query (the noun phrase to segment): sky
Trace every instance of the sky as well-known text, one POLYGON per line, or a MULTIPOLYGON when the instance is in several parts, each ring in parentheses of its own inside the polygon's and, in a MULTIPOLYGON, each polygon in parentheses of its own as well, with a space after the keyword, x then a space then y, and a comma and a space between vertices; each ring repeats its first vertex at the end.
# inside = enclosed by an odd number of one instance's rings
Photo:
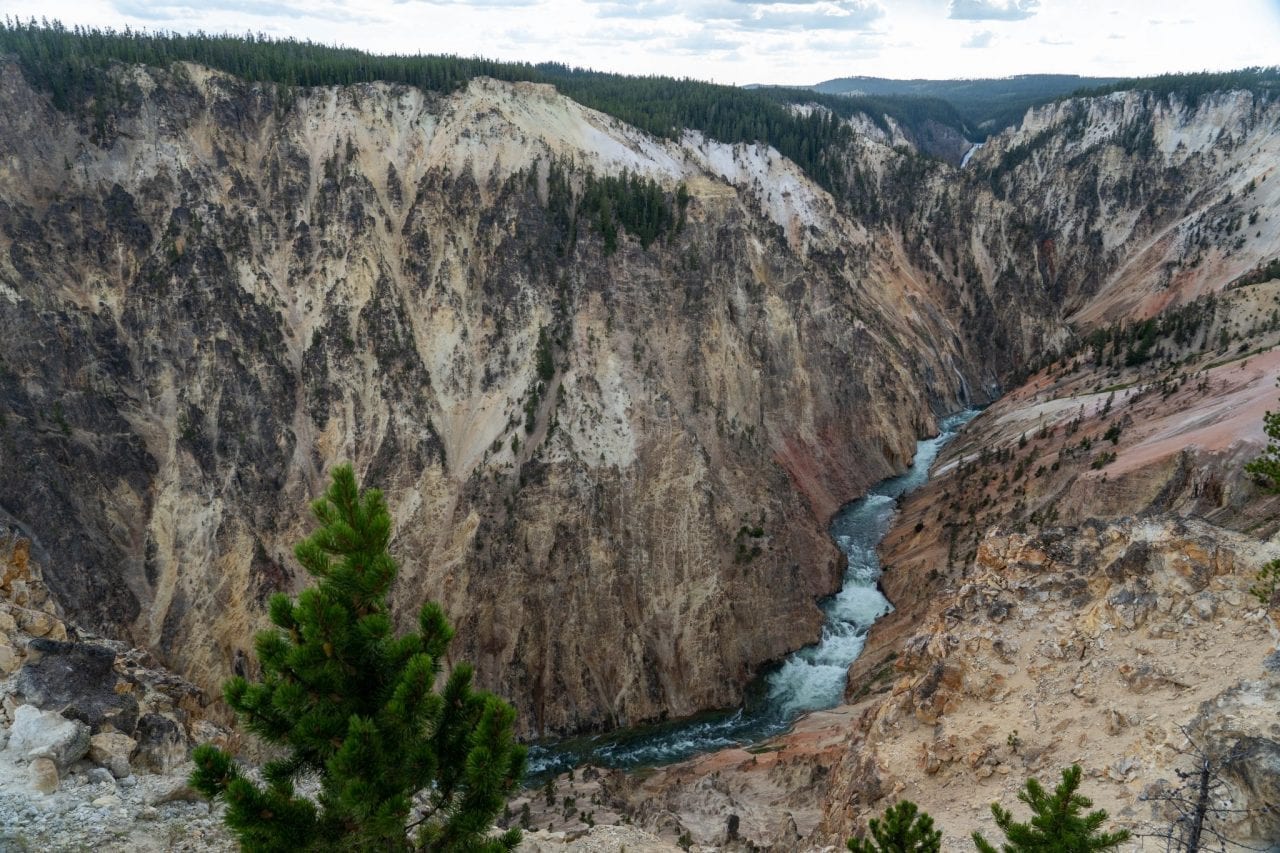
POLYGON ((26 18, 38 14, 70 24, 190 31, 258 32, 355 47, 381 53, 447 53, 507 60, 554 61, 623 73, 672 75, 740 85, 752 83, 810 84, 836 77, 861 75, 916 78, 995 77, 1027 73, 1072 73, 1097 76, 1140 76, 1172 71, 1219 70, 1280 63, 1280 0, 841 0, 428 0, 43 0, 39 4, 0 0, 0 14, 26 18))

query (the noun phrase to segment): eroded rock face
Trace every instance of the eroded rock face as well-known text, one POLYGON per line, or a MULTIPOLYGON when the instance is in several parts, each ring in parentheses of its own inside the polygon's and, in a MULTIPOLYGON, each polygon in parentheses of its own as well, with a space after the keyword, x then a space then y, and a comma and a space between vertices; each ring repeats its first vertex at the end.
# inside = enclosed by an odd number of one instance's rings
POLYGON ((1238 793, 1233 801, 1247 804, 1244 812, 1231 814, 1226 822, 1235 825, 1238 835, 1263 842, 1280 837, 1280 741, 1272 737, 1245 737, 1232 740, 1228 749, 1229 758, 1224 764, 1220 775, 1235 785, 1238 793))
POLYGON ((881 248, 791 164, 762 147, 726 146, 697 137, 662 143, 541 88, 481 81, 445 98, 394 85, 312 90, 286 106, 271 91, 190 67, 176 73, 123 70, 122 84, 137 95, 95 145, 88 125, 57 112, 9 64, 0 69, 0 105, 19 119, 0 130, 10 161, 0 175, 0 386, 11 449, 0 456, 0 506, 38 534, 52 591, 86 626, 127 636, 210 689, 264 625, 267 596, 300 586, 290 549, 310 527, 304 508, 324 488, 328 466, 350 459, 364 483, 384 488, 396 517, 397 611, 406 621, 426 597, 441 600, 460 631, 454 655, 474 662, 486 685, 516 702, 524 733, 607 726, 735 703, 758 665, 816 638, 821 617, 813 601, 836 586, 842 565, 824 525, 839 504, 905 464, 917 438, 960 402, 961 388, 991 388, 925 286, 909 282, 894 243, 881 248), (625 168, 692 193, 685 228, 646 250, 626 235, 612 256, 587 226, 567 251, 547 199, 547 169, 553 157, 614 175, 625 168), (537 376, 539 339, 555 364, 550 379, 537 376), (734 539, 744 525, 764 531, 746 550, 734 539))
MULTIPOLYGON (((456 655, 475 661, 485 685, 516 701, 525 733, 601 727, 736 703, 757 666, 816 638, 820 616, 812 601, 837 584, 842 561, 824 533, 831 512, 898 468, 939 413, 990 400, 1028 358, 1071 337, 1064 321, 1143 313, 1221 283, 1280 249, 1272 216, 1239 248, 1222 236, 1192 238, 1249 210, 1221 193, 1264 174, 1275 161, 1280 108, 1236 93, 1184 105, 1133 94, 1046 108, 982 148, 963 172, 905 155, 866 137, 851 151, 850 188, 839 204, 773 150, 702 139, 656 140, 538 86, 479 80, 446 97, 384 84, 310 90, 285 103, 274 92, 188 65, 169 72, 119 69, 126 105, 100 128, 52 109, 11 64, 0 69, 0 104, 12 119, 0 132, 10 162, 0 173, 0 398, 8 411, 0 470, 0 509, 33 529, 49 554, 53 592, 88 625, 129 636, 208 688, 225 676, 264 622, 265 598, 300 586, 290 549, 307 529, 305 510, 334 462, 353 460, 363 482, 384 488, 397 517, 398 613, 407 621, 423 598, 439 598, 460 629, 456 655), (568 242, 547 188, 551 160, 608 175, 630 171, 691 192, 686 227, 646 249, 627 236, 613 255, 588 227, 568 242), (1170 270, 1168 288, 1148 288, 1155 268, 1170 270), (744 527, 765 532, 747 548, 735 537, 744 527), (538 377, 540 339, 555 369, 538 377)), ((1280 183, 1255 184, 1249 206, 1276 208, 1280 183)))
MULTIPOLYGON (((857 795, 867 762, 877 761, 886 786, 913 786, 911 798, 933 813, 958 845, 980 817, 972 787, 983 790, 983 799, 1010 799, 1027 774, 1046 780, 1074 761, 1086 768, 1090 795, 1121 824, 1137 831, 1167 830, 1170 818, 1146 803, 1145 787, 1160 778, 1177 785, 1177 771, 1190 768, 1192 744, 1212 755, 1231 756, 1233 801, 1265 814, 1273 794, 1264 778, 1272 756, 1273 699, 1280 684, 1262 663, 1269 646, 1258 603, 1246 593, 1257 565, 1269 558, 1275 547, 1201 521, 1160 519, 1101 522, 1021 533, 994 528, 981 540, 971 572, 938 596, 922 630, 905 643, 893 664, 898 679, 890 691, 869 704, 843 761, 835 773, 818 839, 852 831, 889 801, 871 805, 857 795), (943 793, 957 784, 966 789, 963 801, 943 793)), ((1264 838, 1269 828, 1232 817, 1222 825, 1230 838, 1246 843, 1264 838)))

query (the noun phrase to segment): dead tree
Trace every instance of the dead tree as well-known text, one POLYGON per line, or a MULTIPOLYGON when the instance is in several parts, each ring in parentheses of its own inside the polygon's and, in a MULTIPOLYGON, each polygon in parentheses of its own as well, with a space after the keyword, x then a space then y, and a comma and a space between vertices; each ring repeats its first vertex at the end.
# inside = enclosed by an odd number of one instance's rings
POLYGON ((1233 816, 1243 816, 1255 810, 1236 807, 1230 799, 1222 795, 1227 783, 1223 777, 1223 770, 1241 758, 1241 749, 1238 743, 1221 754, 1209 749, 1184 727, 1180 727, 1188 744, 1178 752, 1191 759, 1192 769, 1174 771, 1182 783, 1174 787, 1142 796, 1149 802, 1164 804, 1167 814, 1173 813, 1168 823, 1153 823, 1148 831, 1137 833, 1140 837, 1164 840, 1166 853, 1228 853, 1267 849, 1254 847, 1227 836, 1227 821, 1233 816))

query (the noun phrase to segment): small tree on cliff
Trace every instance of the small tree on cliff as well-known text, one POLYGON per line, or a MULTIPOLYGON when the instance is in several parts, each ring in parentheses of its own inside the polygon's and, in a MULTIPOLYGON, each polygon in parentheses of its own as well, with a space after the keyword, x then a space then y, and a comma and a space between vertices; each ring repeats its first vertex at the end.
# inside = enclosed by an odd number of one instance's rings
POLYGON ((239 676, 225 683, 224 695, 249 730, 288 752, 263 768, 265 787, 246 779, 227 754, 208 744, 196 749, 192 784, 208 796, 227 800, 226 821, 247 851, 335 851, 506 851, 520 843, 519 829, 491 837, 490 826, 524 771, 525 749, 512 741, 513 708, 492 695, 471 689, 472 667, 459 663, 435 690, 452 632, 439 605, 430 602, 421 609, 418 633, 394 636, 386 596, 398 566, 386 551, 392 524, 380 491, 359 491, 350 466, 338 467, 326 496, 311 506, 322 527, 295 549, 298 560, 318 582, 293 600, 282 594, 270 599, 270 616, 277 629, 260 633, 256 642, 263 680, 252 684, 239 676), (297 795, 293 784, 301 775, 319 779, 318 803, 297 795))
POLYGON ((1274 493, 1280 492, 1280 412, 1267 411, 1264 416, 1264 431, 1270 440, 1260 456, 1245 464, 1245 470, 1254 476, 1265 490, 1274 493))
POLYGON ((869 822, 870 834, 873 840, 854 838, 848 840, 847 847, 853 853, 940 853, 942 833, 933 829, 933 821, 930 815, 919 811, 917 805, 910 801, 904 800, 886 809, 882 819, 872 818, 869 822))
MULTIPOLYGON (((1245 470, 1254 476, 1264 490, 1273 493, 1280 493, 1280 412, 1267 411, 1264 417, 1264 430, 1269 439, 1268 443, 1262 454, 1245 465, 1245 470)), ((1280 558, 1265 564, 1257 574, 1257 583, 1250 591, 1265 605, 1270 605, 1280 594, 1280 558)))
MULTIPOLYGON (((1001 845, 999 853, 1086 853, 1109 850, 1129 839, 1129 831, 1102 832, 1101 827, 1109 819, 1105 809, 1082 814, 1083 810, 1092 806, 1092 800, 1077 793, 1082 775, 1081 767, 1074 765, 1062 772, 1062 780, 1050 796, 1035 778, 1028 780, 1017 797, 1031 808, 1033 814, 1029 823, 1017 823, 1011 813, 993 802, 991 809, 997 825, 1008 839, 1001 845)), ((980 833, 975 832, 972 837, 980 853, 997 853, 997 849, 985 840, 980 833)))

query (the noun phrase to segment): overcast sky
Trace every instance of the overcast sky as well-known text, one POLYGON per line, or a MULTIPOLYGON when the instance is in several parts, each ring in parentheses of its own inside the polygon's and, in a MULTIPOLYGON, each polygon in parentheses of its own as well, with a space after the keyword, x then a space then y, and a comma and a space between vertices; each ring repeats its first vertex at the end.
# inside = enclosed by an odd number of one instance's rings
POLYGON ((57 0, 35 3, 0 0, 0 13, 28 17, 35 12, 73 24, 235 32, 253 31, 358 47, 377 52, 450 53, 513 60, 553 60, 625 73, 660 73, 740 84, 763 82, 802 84, 851 75, 946 78, 1049 72, 1128 76, 1187 70, 1224 69, 1280 62, 1280 0, 815 0, 521 0, 57 0))

